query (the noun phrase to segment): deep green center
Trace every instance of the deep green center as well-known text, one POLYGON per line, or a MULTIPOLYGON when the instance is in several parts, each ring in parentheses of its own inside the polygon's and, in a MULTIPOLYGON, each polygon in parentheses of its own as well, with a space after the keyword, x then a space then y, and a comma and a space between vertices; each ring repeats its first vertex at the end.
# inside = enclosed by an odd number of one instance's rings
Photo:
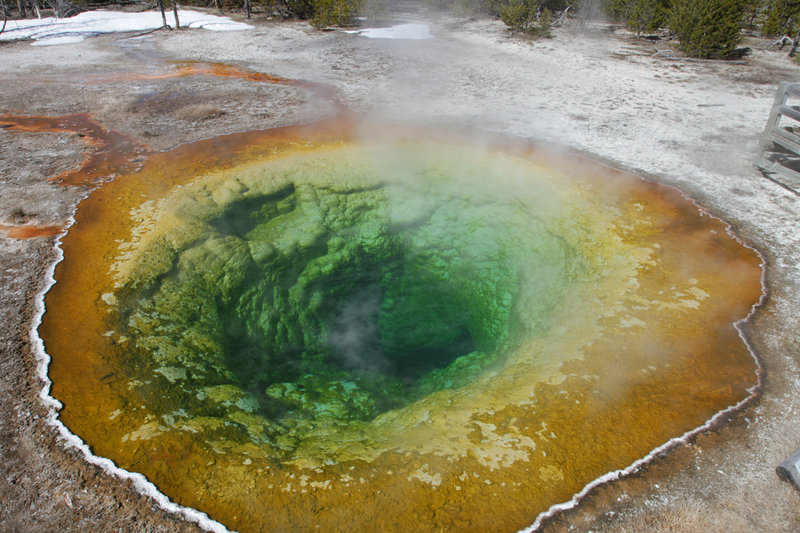
POLYGON ((289 186, 273 194, 239 201, 210 223, 222 237, 245 240, 252 249, 270 248, 247 266, 247 274, 230 299, 219 306, 224 326, 224 350, 228 364, 244 388, 256 396, 265 412, 272 417, 290 414, 315 417, 333 415, 341 419, 368 419, 385 410, 399 407, 433 390, 460 384, 465 378, 433 370, 444 369, 461 357, 474 360, 469 364, 475 372, 492 361, 499 342, 508 337, 509 298, 517 281, 499 258, 483 257, 493 263, 494 276, 479 279, 480 273, 458 248, 459 238, 438 239, 421 249, 416 241, 427 238, 435 213, 421 217, 412 224, 394 225, 386 208, 385 189, 352 190, 339 194, 308 187, 299 189, 289 186), (275 245, 275 236, 298 225, 305 226, 308 219, 316 220, 312 236, 287 248, 275 245))
POLYGON ((143 399, 170 426, 203 429, 208 439, 245 439, 269 444, 287 453, 321 431, 370 421, 384 411, 401 408, 434 392, 467 386, 496 365, 518 344, 536 336, 546 323, 548 314, 583 266, 575 250, 552 230, 545 214, 553 212, 552 190, 529 185, 530 168, 503 160, 487 162, 462 151, 395 147, 371 159, 359 151, 332 152, 254 168, 210 188, 200 185, 177 196, 166 212, 169 230, 142 248, 134 275, 118 292, 120 330, 134 343, 119 347, 143 399))

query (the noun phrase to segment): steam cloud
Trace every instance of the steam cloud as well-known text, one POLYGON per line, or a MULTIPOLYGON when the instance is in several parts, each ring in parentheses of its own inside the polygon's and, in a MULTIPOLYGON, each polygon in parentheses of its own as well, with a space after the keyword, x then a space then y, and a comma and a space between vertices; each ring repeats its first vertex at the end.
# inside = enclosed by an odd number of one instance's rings
POLYGON ((385 356, 380 343, 380 337, 378 327, 378 318, 381 302, 381 292, 378 284, 372 284, 364 287, 355 292, 352 296, 344 301, 328 332, 328 343, 333 357, 339 360, 344 368, 363 371, 384 373, 391 369, 391 364, 385 356))

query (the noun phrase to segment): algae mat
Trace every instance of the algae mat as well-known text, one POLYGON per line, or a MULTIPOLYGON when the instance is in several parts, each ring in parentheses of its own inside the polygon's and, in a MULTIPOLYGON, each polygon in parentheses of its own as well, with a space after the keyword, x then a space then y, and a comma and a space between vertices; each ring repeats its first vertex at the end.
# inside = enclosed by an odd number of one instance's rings
POLYGON ((52 395, 64 404, 60 418, 98 454, 145 476, 176 503, 198 509, 235 530, 514 530, 526 527, 551 506, 568 500, 594 479, 626 466, 747 397, 757 382, 757 366, 735 326, 762 297, 760 256, 731 236, 722 222, 705 214, 676 191, 572 157, 552 157, 514 143, 473 141, 393 126, 370 127, 343 121, 233 136, 186 146, 152 157, 141 171, 102 186, 79 206, 75 223, 63 240, 64 260, 58 265, 40 331, 51 359, 52 395))

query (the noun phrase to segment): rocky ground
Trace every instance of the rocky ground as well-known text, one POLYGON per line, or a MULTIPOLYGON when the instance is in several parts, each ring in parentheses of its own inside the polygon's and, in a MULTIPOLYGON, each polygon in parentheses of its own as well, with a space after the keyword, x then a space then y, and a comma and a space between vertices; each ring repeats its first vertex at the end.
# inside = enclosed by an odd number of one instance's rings
MULTIPOLYGON (((500 23, 482 20, 465 22, 438 17, 430 21, 435 39, 423 41, 380 41, 338 32, 317 32, 306 24, 255 20, 256 28, 245 32, 158 32, 140 38, 98 37, 77 44, 35 48, 26 43, 0 43, 0 115, 60 115, 90 112, 103 127, 125 133, 156 151, 186 142, 233 132, 306 122, 335 112, 332 103, 302 88, 207 76, 159 78, 173 60, 221 61, 265 73, 329 84, 351 110, 394 118, 474 127, 579 150, 597 159, 680 188, 702 206, 731 223, 737 233, 764 253, 770 297, 745 329, 767 371, 765 386, 757 401, 718 428, 695 439, 627 479, 593 491, 581 506, 545 524, 544 530, 611 531, 794 531, 800 528, 800 494, 775 476, 774 467, 800 445, 800 336, 795 325, 800 308, 800 197, 762 176, 751 164, 779 80, 800 80, 800 70, 782 52, 757 49, 743 62, 701 62, 654 57, 655 49, 670 48, 670 43, 641 41, 605 25, 557 28, 554 38, 534 41, 509 35, 500 23)), ((0 232, 0 375, 0 531, 192 531, 197 526, 165 511, 130 485, 85 462, 46 421, 48 410, 39 398, 42 384, 30 335, 37 303, 57 254, 54 237, 14 238, 0 232)), ((65 226, 86 188, 55 185, 48 179, 80 165, 88 148, 79 134, 0 132, 0 229, 18 225, 65 226)))

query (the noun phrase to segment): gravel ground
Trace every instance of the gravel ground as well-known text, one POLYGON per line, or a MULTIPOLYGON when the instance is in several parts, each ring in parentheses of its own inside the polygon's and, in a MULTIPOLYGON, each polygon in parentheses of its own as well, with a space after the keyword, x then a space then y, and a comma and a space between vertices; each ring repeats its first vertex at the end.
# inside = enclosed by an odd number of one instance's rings
MULTIPOLYGON (((167 60, 222 61, 268 74, 330 84, 352 110, 393 118, 468 126, 517 136, 557 147, 567 146, 610 164, 680 188, 708 210, 729 222, 738 234, 763 252, 767 264, 768 298, 746 330, 767 371, 765 387, 757 401, 719 428, 700 436, 627 479, 592 491, 582 505, 545 524, 544 530, 645 531, 795 531, 800 529, 800 496, 774 474, 774 466, 800 445, 800 338, 795 323, 800 310, 800 197, 764 178, 751 165, 778 81, 800 79, 800 70, 781 52, 757 50, 742 63, 669 60, 653 57, 654 43, 636 40, 614 28, 595 24, 582 33, 569 27, 556 29, 555 38, 535 41, 510 36, 500 23, 482 20, 460 24, 438 16, 431 24, 435 39, 424 41, 373 40, 337 32, 317 32, 305 23, 276 24, 255 19, 256 29, 245 32, 162 32, 135 39, 104 36, 65 46, 32 47, 27 43, 0 43, 0 115, 62 115, 89 111, 102 126, 125 133, 155 150, 227 133, 310 121, 334 113, 334 107, 304 89, 205 76, 164 79, 110 76, 120 72, 148 74, 163 72, 167 60)), ((58 257, 53 238, 13 239, 0 235, 0 365, 0 531, 192 531, 196 526, 160 509, 155 501, 138 493, 129 481, 121 480, 84 461, 46 421, 47 409, 38 397, 42 386, 29 334, 35 317, 35 304, 58 257)), ((0 130, 0 224, 66 225, 85 189, 54 185, 48 179, 79 164, 88 148, 75 133, 22 133, 0 130)))

